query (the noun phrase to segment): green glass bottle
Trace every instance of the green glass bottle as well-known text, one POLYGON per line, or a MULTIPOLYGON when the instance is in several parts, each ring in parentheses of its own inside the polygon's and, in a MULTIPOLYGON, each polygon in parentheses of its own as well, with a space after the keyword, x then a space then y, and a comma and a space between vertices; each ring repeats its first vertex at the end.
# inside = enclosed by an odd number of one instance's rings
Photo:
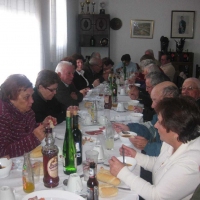
POLYGON ((118 102, 117 95, 117 88, 116 79, 114 75, 113 79, 112 88, 112 107, 117 107, 118 102))
POLYGON ((123 63, 123 67, 124 79, 125 82, 126 78, 126 72, 127 74, 126 70, 126 66, 124 61, 123 63))
POLYGON ((71 116, 70 111, 67 111, 66 120, 66 127, 65 136, 63 144, 63 165, 64 173, 68 175, 77 171, 77 165, 76 154, 76 150, 75 146, 74 139, 72 132, 71 116))

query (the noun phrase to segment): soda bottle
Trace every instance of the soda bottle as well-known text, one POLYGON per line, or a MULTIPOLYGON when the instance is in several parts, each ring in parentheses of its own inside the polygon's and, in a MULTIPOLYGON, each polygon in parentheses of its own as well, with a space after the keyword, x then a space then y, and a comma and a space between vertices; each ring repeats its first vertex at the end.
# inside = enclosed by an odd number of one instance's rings
POLYGON ((24 192, 29 193, 33 192, 35 188, 34 181, 34 176, 30 160, 30 153, 24 153, 24 160, 22 174, 23 184, 23 188, 24 192))
POLYGON ((42 147, 43 160, 43 164, 44 176, 43 178, 44 186, 49 188, 53 188, 57 186, 58 186, 59 182, 58 169, 58 147, 55 145, 54 144, 55 141, 52 135, 52 128, 48 128, 50 127, 46 128, 46 137, 45 142, 46 140, 46 145, 42 147))
POLYGON ((95 172, 95 167, 96 163, 92 162, 90 162, 89 174, 89 178, 87 182, 87 200, 98 200, 99 193, 98 192, 98 183, 95 172))

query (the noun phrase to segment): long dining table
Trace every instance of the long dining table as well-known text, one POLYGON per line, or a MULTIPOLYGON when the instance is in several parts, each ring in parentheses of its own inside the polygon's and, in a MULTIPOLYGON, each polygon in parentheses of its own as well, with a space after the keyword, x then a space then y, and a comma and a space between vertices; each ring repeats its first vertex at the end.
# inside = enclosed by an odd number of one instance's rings
MULTIPOLYGON (((18 157, 16 158, 12 158, 16 166, 16 162, 18 166, 11 170, 9 176, 0 180, 0 186, 5 186, 5 185, 9 186, 14 189, 16 200, 20 200, 27 195, 23 190, 22 181, 22 169, 23 157, 18 157)), ((63 181, 69 177, 68 175, 64 174, 63 170, 63 166, 62 159, 59 159, 58 165, 59 185, 55 188, 46 188, 43 183, 43 176, 40 176, 40 179, 38 183, 35 183, 35 191, 48 190, 64 190, 63 181)), ((130 188, 123 183, 120 183, 118 191, 118 195, 114 197, 107 198, 103 198, 99 197, 99 199, 110 200, 124 200, 122 199, 131 200, 138 200, 139 196, 135 192, 130 190, 130 188)), ((106 150, 103 144, 102 145, 104 149, 104 154, 106 155, 104 161, 97 164, 97 169, 103 166, 106 170, 110 168, 106 165, 103 163, 108 163, 108 159, 112 156, 120 156, 119 151, 120 146, 121 147, 122 143, 120 139, 116 136, 114 143, 114 150, 106 150)), ((55 143, 58 147, 61 154, 62 153, 62 149, 65 131, 66 125, 65 121, 59 124, 54 128, 53 132, 55 132, 55 143)), ((80 111, 87 110, 84 106, 86 101, 97 98, 98 101, 103 101, 103 97, 92 95, 90 97, 86 97, 80 105, 80 111)), ((119 114, 116 110, 111 110, 110 115, 111 119, 115 120, 118 115, 123 116, 127 116, 130 114, 130 110, 119 114)), ((85 151, 89 150, 94 148, 95 142, 86 142, 83 146, 83 160, 85 160, 85 151)), ((80 123, 80 130, 82 131, 83 137, 87 137, 87 134, 85 134, 85 130, 91 129, 92 126, 87 126, 80 123)), ((122 102, 126 103, 130 100, 129 96, 122 96, 118 95, 118 102, 122 102)), ((140 174, 140 168, 137 164, 132 172, 139 176, 140 174)), ((77 173, 82 177, 83 175, 82 165, 77 166, 77 173)), ((82 178, 83 187, 82 194, 86 194, 86 181, 82 178)), ((99 115, 103 115, 104 109, 97 111, 99 115)), ((41 158, 36 158, 42 162, 42 156, 41 158)), ((123 123, 127 123, 131 121, 123 121, 123 123)), ((91 136, 93 137, 97 139, 99 136, 91 136)), ((97 126, 102 126, 101 124, 97 126)))

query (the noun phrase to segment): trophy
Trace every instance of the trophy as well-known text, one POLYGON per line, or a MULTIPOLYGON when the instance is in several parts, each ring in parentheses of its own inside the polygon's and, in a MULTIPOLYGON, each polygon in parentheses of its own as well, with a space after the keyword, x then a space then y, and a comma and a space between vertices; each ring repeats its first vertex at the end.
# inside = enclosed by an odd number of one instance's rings
POLYGON ((92 2, 93 10, 92 14, 95 14, 94 10, 95 2, 94 1, 92 2))
POLYGON ((84 10, 84 8, 85 2, 80 2, 81 10, 81 14, 85 14, 83 10, 84 10))
POLYGON ((85 1, 87 5, 87 13, 85 14, 90 14, 89 9, 90 0, 85 0, 85 1))
POLYGON ((101 6, 100 13, 101 14, 105 14, 105 8, 104 10, 105 4, 105 2, 100 2, 100 8, 101 6))

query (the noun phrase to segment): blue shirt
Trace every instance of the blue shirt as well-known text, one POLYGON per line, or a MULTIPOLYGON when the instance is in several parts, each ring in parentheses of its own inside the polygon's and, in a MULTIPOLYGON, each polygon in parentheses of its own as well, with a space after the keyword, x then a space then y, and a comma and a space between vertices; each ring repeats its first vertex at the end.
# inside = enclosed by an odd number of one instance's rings
MULTIPOLYGON (((137 72, 138 71, 136 63, 134 63, 130 61, 129 65, 126 66, 126 71, 129 73, 137 72)), ((116 69, 118 69, 122 67, 123 67, 123 62, 121 62, 117 64, 114 68, 114 72, 116 72, 116 69)))

